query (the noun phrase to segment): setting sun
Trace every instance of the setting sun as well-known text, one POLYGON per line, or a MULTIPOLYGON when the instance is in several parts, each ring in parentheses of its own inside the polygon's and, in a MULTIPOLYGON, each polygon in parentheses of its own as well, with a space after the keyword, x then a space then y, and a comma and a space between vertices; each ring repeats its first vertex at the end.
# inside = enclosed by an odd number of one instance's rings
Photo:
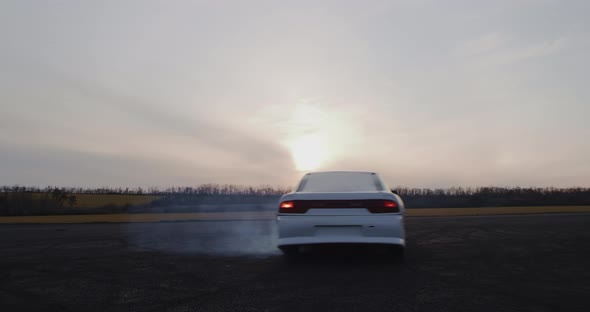
POLYGON ((286 136, 282 143, 288 148, 291 155, 295 169, 299 171, 312 171, 320 169, 332 154, 330 148, 330 137, 327 131, 330 128, 327 113, 322 109, 320 105, 309 100, 303 100, 293 107, 284 125, 286 125, 286 136))
POLYGON ((359 141, 360 131, 353 117, 349 114, 333 109, 325 100, 317 99, 303 99, 290 107, 286 115, 284 110, 277 110, 278 114, 269 118, 277 121, 283 115, 280 125, 282 132, 280 140, 282 145, 286 147, 290 153, 294 168, 299 171, 313 171, 332 168, 337 161, 343 157, 349 157, 357 152, 356 145, 359 141))
POLYGON ((316 134, 309 134, 296 139, 289 143, 289 148, 291 153, 297 170, 302 171, 306 171, 315 170, 319 168, 326 157, 326 152, 320 136, 316 134))

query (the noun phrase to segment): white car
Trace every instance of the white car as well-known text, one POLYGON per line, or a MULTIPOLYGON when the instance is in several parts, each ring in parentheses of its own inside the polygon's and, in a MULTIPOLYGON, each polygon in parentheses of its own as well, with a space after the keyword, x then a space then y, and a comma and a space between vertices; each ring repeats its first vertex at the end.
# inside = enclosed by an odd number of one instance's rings
POLYGON ((402 253, 405 247, 404 210, 404 204, 400 197, 389 190, 377 174, 373 172, 340 171, 306 173, 294 192, 283 195, 280 200, 277 218, 278 224, 278 247, 287 255, 298 253, 301 246, 312 244, 337 244, 341 243, 366 244, 385 244, 402 253))

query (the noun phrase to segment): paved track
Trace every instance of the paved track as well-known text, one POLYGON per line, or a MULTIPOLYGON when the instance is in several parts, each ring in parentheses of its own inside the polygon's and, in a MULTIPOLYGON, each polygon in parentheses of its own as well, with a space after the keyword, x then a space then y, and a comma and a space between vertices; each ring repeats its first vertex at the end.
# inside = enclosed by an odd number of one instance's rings
POLYGON ((408 247, 405 261, 397 261, 379 256, 378 250, 351 250, 343 249, 317 252, 296 261, 287 261, 273 248, 275 228, 273 221, 219 221, 50 225, 0 225, 0 311, 298 311, 588 311, 590 289, 590 214, 468 217, 412 218, 407 220, 408 247))

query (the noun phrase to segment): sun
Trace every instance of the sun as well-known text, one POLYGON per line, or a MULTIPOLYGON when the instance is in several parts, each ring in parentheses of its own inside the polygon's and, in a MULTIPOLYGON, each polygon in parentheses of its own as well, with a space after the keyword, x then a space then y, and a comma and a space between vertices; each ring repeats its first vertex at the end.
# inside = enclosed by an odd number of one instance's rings
POLYGON ((298 171, 311 171, 316 170, 321 166, 327 155, 324 143, 321 136, 318 134, 307 134, 294 139, 290 142, 288 144, 295 166, 298 171))
POLYGON ((294 166, 297 171, 315 171, 321 168, 325 168, 332 165, 335 157, 341 149, 339 144, 343 139, 348 140, 352 137, 347 131, 349 123, 343 123, 338 112, 327 110, 316 100, 302 100, 291 106, 287 112, 280 112, 283 116, 281 123, 282 133, 281 144, 289 150, 294 166))

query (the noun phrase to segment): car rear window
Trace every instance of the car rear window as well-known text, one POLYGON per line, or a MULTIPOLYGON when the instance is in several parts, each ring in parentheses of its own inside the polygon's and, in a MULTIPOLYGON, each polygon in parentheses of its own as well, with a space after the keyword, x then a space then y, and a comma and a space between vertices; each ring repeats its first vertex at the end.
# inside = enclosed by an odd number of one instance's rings
POLYGON ((362 172, 322 172, 320 173, 310 173, 304 176, 297 190, 299 192, 357 192, 382 191, 386 189, 376 173, 362 172))

